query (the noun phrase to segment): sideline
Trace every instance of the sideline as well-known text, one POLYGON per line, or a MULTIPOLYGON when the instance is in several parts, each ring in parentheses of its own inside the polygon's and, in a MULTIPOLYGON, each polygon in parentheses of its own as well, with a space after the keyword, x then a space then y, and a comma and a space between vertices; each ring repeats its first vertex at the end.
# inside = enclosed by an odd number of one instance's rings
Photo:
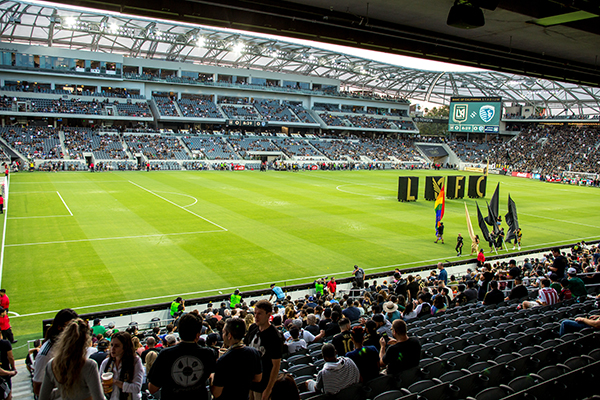
POLYGON ((4 222, 2 238, 2 242, 1 246, 2 246, 0 254, 0 287, 2 282, 3 268, 4 255, 5 251, 6 228, 7 224, 8 208, 8 198, 10 183, 10 177, 6 178, 7 183, 6 197, 4 200, 4 222))
MULTIPOLYGON (((289 279, 280 280, 237 286, 233 286, 222 288, 217 288, 199 291, 172 294, 131 300, 76 307, 71 308, 75 310, 89 309, 117 305, 121 305, 139 302, 172 298, 180 296, 185 296, 196 295, 206 293, 216 293, 220 291, 224 292, 237 289, 264 286, 265 290, 272 283, 293 282, 297 281, 314 279, 323 277, 323 274, 289 279)), ((417 264, 424 264, 463 258, 465 260, 471 259, 467 256, 459 257, 455 256, 444 257, 435 259, 421 260, 411 262, 368 268, 364 268, 365 271, 374 271, 384 269, 389 269, 417 264)), ((596 239, 600 238, 600 236, 594 236, 590 237, 568 239, 560 241, 534 244, 535 245, 522 246, 522 248, 528 248, 543 247, 550 245, 564 243, 571 243, 574 241, 596 239)), ((59 310, 50 310, 45 311, 23 314, 11 318, 11 319, 57 313, 59 310)), ((347 270, 335 272, 328 272, 328 276, 333 276, 345 274, 352 272, 348 268, 347 270)), ((511 252, 506 252, 506 257, 510 256, 511 252)))

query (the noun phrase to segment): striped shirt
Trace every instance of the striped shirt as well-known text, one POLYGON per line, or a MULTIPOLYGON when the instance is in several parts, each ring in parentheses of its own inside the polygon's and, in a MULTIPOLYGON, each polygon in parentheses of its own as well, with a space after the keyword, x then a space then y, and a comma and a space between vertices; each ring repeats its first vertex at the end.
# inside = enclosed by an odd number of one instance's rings
POLYGON ((555 289, 547 287, 542 287, 539 291, 539 301, 544 303, 546 305, 552 305, 558 302, 559 298, 557 293, 555 289))
POLYGON ((326 362, 323 369, 318 373, 316 387, 318 388, 322 388, 324 393, 329 394, 335 394, 348 387, 359 382, 360 378, 360 373, 357 366, 350 358, 344 357, 338 357, 337 362, 326 362))

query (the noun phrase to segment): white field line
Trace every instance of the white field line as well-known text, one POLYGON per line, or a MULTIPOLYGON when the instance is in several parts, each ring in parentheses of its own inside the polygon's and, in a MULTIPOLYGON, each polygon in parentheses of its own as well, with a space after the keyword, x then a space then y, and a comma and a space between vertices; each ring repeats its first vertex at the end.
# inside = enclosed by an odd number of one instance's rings
POLYGON ((210 230, 206 231, 183 232, 175 233, 165 233, 144 235, 116 237, 98 238, 79 239, 58 241, 40 242, 31 243, 11 244, 5 245, 5 247, 14 247, 33 246, 40 245, 59 244, 70 243, 85 242, 100 241, 113 240, 132 239, 143 238, 156 237, 169 236, 188 235, 209 233, 224 232, 224 230, 210 230))
MULTIPOLYGON (((337 179, 321 176, 315 176, 317 175, 311 177, 328 180, 335 182, 343 182, 348 184, 353 185, 365 186, 378 189, 381 190, 391 191, 395 192, 397 190, 395 189, 391 189, 388 187, 372 186, 374 185, 362 183, 349 181, 345 180, 337 179)), ((307 175, 303 175, 304 178, 307 175)))
POLYGON ((56 191, 56 192, 60 198, 64 205, 68 211, 70 215, 70 216, 74 216, 73 215, 71 211, 62 197, 58 191, 56 191))
POLYGON ((14 193, 21 194, 40 193, 54 193, 57 191, 12 191, 11 194, 16 194, 14 193))
MULTIPOLYGON (((305 280, 309 280, 317 278, 322 278, 323 275, 318 275, 281 280, 275 280, 267 282, 213 289, 184 293, 179 293, 138 299, 115 302, 76 307, 72 307, 73 310, 87 309, 141 302, 184 296, 196 295, 206 293, 213 293, 219 291, 226 292, 224 291, 260 286, 267 287, 272 283, 284 283, 305 280)), ((432 262, 446 261, 451 258, 462 258, 455 256, 441 258, 415 261, 411 262, 368 268, 363 269, 369 271, 385 269, 389 269, 417 264, 424 264, 432 262)), ((537 247, 555 244, 571 242, 581 240, 587 240, 600 238, 600 236, 592 236, 594 237, 577 238, 554 242, 542 243, 521 247, 537 247)), ((10 318, 16 318, 56 313, 61 310, 50 310, 19 315, 10 318)), ((337 276, 345 274, 350 274, 349 270, 332 273, 327 274, 331 276, 337 276)), ((465 260, 470 259, 465 256, 465 260)))
POLYGON ((352 192, 341 189, 340 188, 340 187, 347 186, 350 184, 345 184, 343 185, 338 185, 336 188, 336 190, 349 194, 372 197, 379 199, 395 199, 395 197, 391 196, 384 196, 378 195, 364 194, 352 192))
MULTIPOLYGON (((2 247, 0 253, 0 285, 1 287, 3 268, 4 254, 5 250, 6 228, 7 224, 8 206, 8 195, 4 203, 4 222, 2 240, 2 247)), ((10 185, 10 178, 8 178, 7 181, 7 192, 10 193, 9 191, 10 185)))
POLYGON ((97 181, 63 181, 41 182, 15 182, 14 184, 20 185, 21 184, 88 184, 111 183, 125 183, 128 181, 122 180, 101 180, 97 181))
POLYGON ((179 195, 184 196, 190 198, 194 200, 194 202, 188 205, 182 206, 185 208, 190 207, 194 205, 198 202, 198 199, 196 197, 189 195, 181 193, 171 192, 155 191, 158 193, 162 193, 179 195))
POLYGON ((225 231, 229 230, 225 228, 220 225, 213 222, 208 219, 197 214, 171 201, 161 196, 156 193, 137 184, 135 182, 129 181, 132 184, 147 192, 152 194, 157 197, 193 215, 208 222, 213 225, 216 226, 225 231))
POLYGON ((576 222, 558 219, 537 215, 524 213, 520 213, 518 214, 525 215, 540 218, 545 219, 566 223, 579 225, 593 228, 597 228, 599 226, 595 225, 592 225, 576 222))
POLYGON ((17 217, 9 217, 8 219, 14 220, 17 219, 30 219, 49 218, 70 217, 74 216, 72 214, 70 215, 61 215, 43 216, 35 216, 17 217))

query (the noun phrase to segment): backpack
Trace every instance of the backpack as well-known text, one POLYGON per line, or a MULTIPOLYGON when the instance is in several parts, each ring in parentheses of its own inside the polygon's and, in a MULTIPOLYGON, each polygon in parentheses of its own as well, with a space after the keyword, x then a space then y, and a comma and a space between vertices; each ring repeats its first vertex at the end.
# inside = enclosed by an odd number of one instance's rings
POLYGON ((357 279, 364 279, 365 274, 363 269, 361 268, 359 268, 356 273, 355 276, 357 279))
POLYGON ((423 316, 431 314, 431 305, 428 303, 423 303, 421 307, 421 310, 417 316, 418 318, 423 316))

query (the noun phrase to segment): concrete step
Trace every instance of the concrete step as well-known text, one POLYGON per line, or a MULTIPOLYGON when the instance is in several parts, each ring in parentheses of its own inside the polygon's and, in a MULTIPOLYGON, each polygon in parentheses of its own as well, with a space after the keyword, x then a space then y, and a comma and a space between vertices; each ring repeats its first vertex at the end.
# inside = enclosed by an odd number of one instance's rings
POLYGON ((13 400, 34 400, 34 393, 33 395, 31 376, 29 372, 26 367, 25 360, 21 359, 15 361, 15 365, 18 372, 16 376, 12 378, 12 390, 13 400))

